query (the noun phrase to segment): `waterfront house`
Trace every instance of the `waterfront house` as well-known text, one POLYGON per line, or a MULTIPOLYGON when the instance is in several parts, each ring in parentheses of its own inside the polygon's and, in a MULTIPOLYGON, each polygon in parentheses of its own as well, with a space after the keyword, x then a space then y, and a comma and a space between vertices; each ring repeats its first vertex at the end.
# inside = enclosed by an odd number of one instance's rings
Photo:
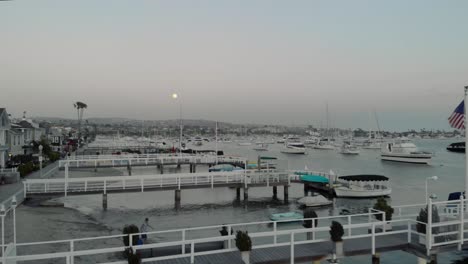
POLYGON ((0 168, 4 168, 6 162, 8 158, 9 151, 8 140, 8 132, 10 129, 10 121, 8 115, 8 114, 5 108, 0 108, 0 168))
POLYGON ((11 156, 22 155, 24 154, 23 145, 24 147, 24 133, 23 133, 21 128, 22 127, 17 124, 13 123, 11 125, 10 131, 9 129, 8 134, 9 152, 11 156))

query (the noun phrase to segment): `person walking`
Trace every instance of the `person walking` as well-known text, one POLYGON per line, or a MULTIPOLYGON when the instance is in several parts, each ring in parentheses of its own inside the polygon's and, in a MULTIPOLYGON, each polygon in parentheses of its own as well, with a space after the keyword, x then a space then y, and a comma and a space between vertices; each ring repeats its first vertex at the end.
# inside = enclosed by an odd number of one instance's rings
POLYGON ((148 232, 148 228, 155 229, 150 225, 149 224, 149 219, 147 218, 145 218, 145 220, 143 224, 141 225, 140 229, 140 233, 142 233, 141 237, 144 243, 146 243, 147 239, 147 235, 146 233, 148 232))

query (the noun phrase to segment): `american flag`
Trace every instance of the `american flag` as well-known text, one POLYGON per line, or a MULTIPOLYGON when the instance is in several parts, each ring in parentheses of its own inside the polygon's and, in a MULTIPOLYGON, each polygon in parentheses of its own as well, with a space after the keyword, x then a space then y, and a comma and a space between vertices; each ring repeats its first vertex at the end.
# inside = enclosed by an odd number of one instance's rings
POLYGON ((450 117, 448 118, 450 126, 456 129, 463 129, 465 128, 464 121, 465 117, 464 112, 464 101, 462 101, 454 111, 450 117))

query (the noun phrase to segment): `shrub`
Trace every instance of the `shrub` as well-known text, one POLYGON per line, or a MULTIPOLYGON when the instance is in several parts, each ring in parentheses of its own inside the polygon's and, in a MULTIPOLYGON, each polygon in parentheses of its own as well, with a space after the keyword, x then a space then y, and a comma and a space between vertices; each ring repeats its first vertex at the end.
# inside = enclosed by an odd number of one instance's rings
MULTIPOLYGON (((417 222, 416 228, 418 233, 426 234, 426 226, 427 225, 421 223, 428 223, 428 206, 426 206, 426 208, 421 209, 419 215, 416 220, 419 222, 423 222, 418 224, 417 222)), ((432 206, 432 223, 435 223, 440 222, 440 219, 437 208, 436 206, 432 206)), ((438 233, 438 228, 433 228, 433 233, 438 233)))
POLYGON ((304 220, 303 222, 303 226, 306 228, 312 228, 312 221, 314 221, 314 227, 317 227, 318 225, 318 220, 316 219, 318 216, 314 210, 310 208, 309 208, 304 211, 304 217, 305 219, 310 218, 314 218, 314 220, 304 220))
MULTIPOLYGON (((392 220, 392 216, 394 212, 394 210, 387 202, 383 197, 379 198, 378 199, 373 208, 373 209, 385 212, 386 221, 390 221, 392 220)), ((381 214, 376 214, 375 217, 377 220, 382 221, 383 221, 383 215, 381 214)))
POLYGON ((247 251, 251 251, 252 247, 252 242, 250 237, 249 236, 247 231, 243 232, 244 231, 237 231, 235 240, 236 244, 236 247, 242 252, 247 251))
POLYGON ((48 155, 48 159, 52 162, 54 162, 60 159, 60 153, 56 152, 50 152, 48 155))
MULTIPOLYGON (((126 225, 123 229, 123 234, 128 236, 124 236, 123 238, 123 242, 126 247, 130 246, 129 245, 130 234, 134 234, 139 233, 139 228, 135 225, 131 224, 133 225, 126 225)), ((133 235, 132 238, 132 245, 137 245, 137 244, 139 237, 138 235, 133 235)))
POLYGON ((330 231, 331 239, 333 242, 341 242, 342 240, 342 236, 344 235, 344 231, 343 227, 340 223, 336 221, 332 221, 332 223, 330 227, 330 231))
POLYGON ((37 170, 33 162, 26 162, 28 163, 21 164, 18 166, 18 170, 20 174, 21 177, 24 177, 35 170, 37 170))

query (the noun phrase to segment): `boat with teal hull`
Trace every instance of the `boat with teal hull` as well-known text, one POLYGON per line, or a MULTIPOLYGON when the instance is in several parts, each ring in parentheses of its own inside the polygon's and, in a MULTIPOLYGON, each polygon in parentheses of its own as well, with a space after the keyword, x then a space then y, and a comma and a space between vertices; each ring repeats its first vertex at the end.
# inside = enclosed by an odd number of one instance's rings
POLYGON ((303 216, 301 213, 295 212, 288 212, 284 213, 279 213, 270 215, 270 220, 275 221, 281 221, 294 220, 301 221, 303 220, 303 216))

